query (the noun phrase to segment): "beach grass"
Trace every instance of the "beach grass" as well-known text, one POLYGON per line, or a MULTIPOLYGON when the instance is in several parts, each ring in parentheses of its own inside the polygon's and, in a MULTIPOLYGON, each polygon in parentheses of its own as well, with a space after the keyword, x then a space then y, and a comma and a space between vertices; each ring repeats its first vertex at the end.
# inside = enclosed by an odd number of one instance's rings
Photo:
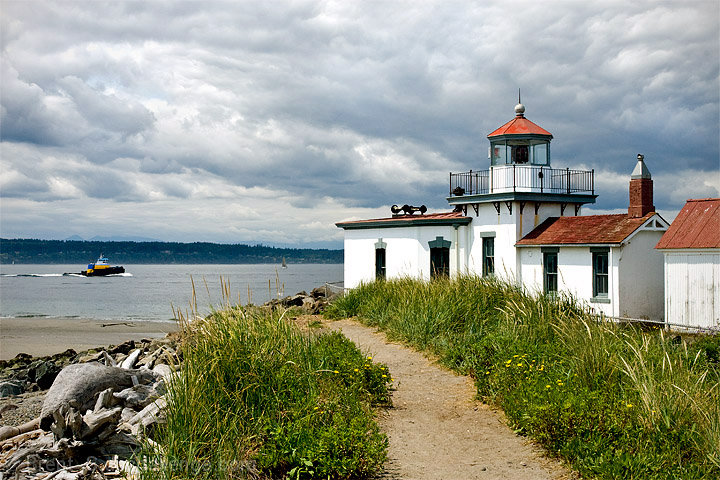
POLYGON ((381 328, 391 337, 436 355, 448 368, 474 377, 479 397, 504 409, 513 430, 531 437, 568 462, 584 476, 592 478, 684 479, 720 478, 720 337, 670 335, 661 329, 650 329, 607 322, 587 312, 573 299, 562 294, 554 296, 532 294, 515 285, 496 279, 465 276, 453 280, 441 279, 430 282, 405 279, 364 284, 334 302, 326 313, 331 317, 358 316, 364 323, 381 328))
POLYGON ((282 312, 227 305, 204 319, 183 323, 183 362, 169 389, 166 424, 154 435, 157 443, 146 448, 139 463, 144 466, 143 479, 244 478, 321 478, 336 479, 365 478, 379 471, 386 457, 387 439, 375 422, 375 408, 389 404, 389 373, 384 365, 374 363, 339 333, 303 332, 282 312))

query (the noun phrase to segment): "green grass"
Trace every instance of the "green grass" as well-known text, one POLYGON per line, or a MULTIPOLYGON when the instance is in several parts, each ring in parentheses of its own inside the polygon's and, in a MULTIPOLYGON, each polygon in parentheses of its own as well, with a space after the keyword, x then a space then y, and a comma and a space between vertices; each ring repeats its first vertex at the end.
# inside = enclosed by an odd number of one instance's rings
POLYGON ((584 476, 599 478, 675 479, 720 478, 720 380, 718 358, 719 336, 668 338, 665 332, 603 322, 581 309, 571 297, 532 296, 516 286, 497 280, 468 276, 455 280, 441 280, 428 283, 408 279, 365 284, 333 303, 327 313, 330 317, 358 316, 367 324, 380 327, 392 337, 437 355, 442 363, 459 372, 474 377, 480 397, 503 408, 513 428, 539 442, 568 461, 584 476))
POLYGON ((389 404, 389 373, 385 366, 373 363, 348 340, 339 333, 304 333, 279 313, 262 312, 258 309, 227 308, 203 320, 187 325, 184 332, 183 362, 179 374, 170 385, 166 424, 153 434, 157 444, 144 452, 144 478, 180 479, 211 478, 308 478, 339 479, 368 477, 381 468, 386 457, 387 439, 375 422, 374 407, 389 404))

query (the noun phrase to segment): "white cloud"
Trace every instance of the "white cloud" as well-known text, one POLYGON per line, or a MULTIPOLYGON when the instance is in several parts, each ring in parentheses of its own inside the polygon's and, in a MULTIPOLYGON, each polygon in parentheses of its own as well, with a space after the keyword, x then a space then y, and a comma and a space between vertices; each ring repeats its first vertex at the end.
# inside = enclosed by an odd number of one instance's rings
POLYGON ((657 207, 669 211, 681 208, 685 196, 718 195, 719 121, 720 8, 716 2, 556 2, 494 1, 476 5, 452 2, 385 2, 305 1, 281 3, 153 2, 38 2, 4 1, 0 29, 2 41, 2 231, 38 237, 41 228, 56 239, 93 228, 107 229, 94 235, 139 235, 164 239, 227 241, 232 238, 270 242, 302 242, 342 238, 334 223, 347 216, 385 216, 389 203, 424 203, 435 209, 446 207, 447 173, 487 168, 487 133, 511 118, 517 88, 521 86, 528 117, 553 133, 553 166, 596 169, 597 208, 612 210, 626 208, 628 176, 637 153, 642 151, 655 178, 657 207))

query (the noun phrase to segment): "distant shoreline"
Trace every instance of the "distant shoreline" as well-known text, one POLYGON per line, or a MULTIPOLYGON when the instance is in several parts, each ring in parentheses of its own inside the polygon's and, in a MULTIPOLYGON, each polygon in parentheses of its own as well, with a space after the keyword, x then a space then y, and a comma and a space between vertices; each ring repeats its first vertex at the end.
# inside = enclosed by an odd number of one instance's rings
POLYGON ((268 264, 280 264, 284 261, 288 264, 339 264, 344 262, 344 253, 342 249, 280 248, 261 245, 235 244, 220 244, 205 242, 184 243, 172 242, 96 241, 20 239, 12 239, 0 238, 0 265, 19 264, 75 264, 82 265, 94 261, 100 254, 104 254, 112 264, 154 264, 159 265, 186 264, 190 265, 207 264, 219 265, 268 264))

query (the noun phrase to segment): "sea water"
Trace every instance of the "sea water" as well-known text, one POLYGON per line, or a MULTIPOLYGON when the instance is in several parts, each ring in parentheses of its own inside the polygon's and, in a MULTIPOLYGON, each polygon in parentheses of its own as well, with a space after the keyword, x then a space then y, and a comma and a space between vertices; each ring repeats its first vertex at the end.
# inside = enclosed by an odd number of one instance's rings
POLYGON ((0 265, 0 317, 69 317, 129 321, 166 321, 174 319, 174 309, 179 309, 185 314, 191 311, 194 289, 198 313, 205 314, 223 305, 221 282, 229 287, 231 304, 261 304, 271 299, 311 290, 328 282, 342 281, 343 264, 290 264, 286 269, 278 265, 125 265, 126 274, 97 277, 85 277, 77 274, 63 275, 69 272, 78 272, 86 266, 70 265, 0 265))

